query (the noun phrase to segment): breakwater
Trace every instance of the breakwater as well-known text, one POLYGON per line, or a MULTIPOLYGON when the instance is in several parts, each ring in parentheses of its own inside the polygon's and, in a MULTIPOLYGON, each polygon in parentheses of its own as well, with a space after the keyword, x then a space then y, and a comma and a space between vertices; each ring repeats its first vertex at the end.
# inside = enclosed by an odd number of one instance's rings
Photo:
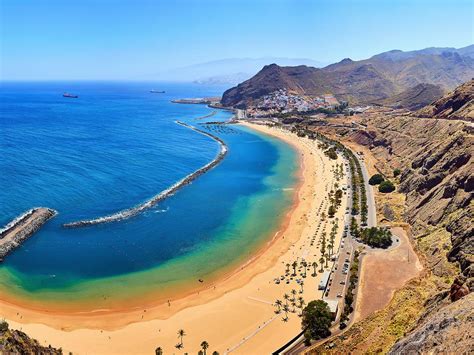
POLYGON ((57 214, 57 211, 48 208, 38 207, 29 210, 13 220, 0 230, 0 261, 2 261, 6 255, 16 248, 20 246, 22 242, 34 234, 38 230, 40 229, 42 225, 57 214))
POLYGON ((113 222, 123 220, 135 216, 152 207, 172 195, 180 189, 208 171, 220 163, 228 152, 228 148, 224 141, 218 137, 212 134, 180 121, 176 121, 176 123, 182 126, 193 130, 198 133, 205 135, 216 141, 220 144, 220 150, 216 157, 212 161, 180 180, 179 181, 143 203, 134 207, 106 216, 93 219, 77 221, 63 224, 63 227, 70 228, 75 228, 113 222))

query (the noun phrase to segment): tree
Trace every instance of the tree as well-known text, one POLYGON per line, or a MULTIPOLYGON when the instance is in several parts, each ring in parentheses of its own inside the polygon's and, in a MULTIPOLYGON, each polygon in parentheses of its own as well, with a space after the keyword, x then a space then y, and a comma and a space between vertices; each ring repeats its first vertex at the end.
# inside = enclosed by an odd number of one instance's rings
POLYGON ((311 340, 311 339, 316 340, 329 336, 331 333, 329 329, 331 325, 332 320, 332 316, 329 308, 326 302, 322 300, 316 300, 312 301, 304 308, 302 316, 302 329, 305 330, 305 338, 311 340))
POLYGON ((316 276, 317 272, 317 268, 318 264, 315 262, 313 262, 312 265, 314 269, 313 275, 312 275, 313 277, 316 276))
POLYGON ((383 182, 384 180, 384 179, 383 175, 379 174, 374 174, 369 180, 369 184, 372 185, 377 185, 383 182))
POLYGON ((163 355, 163 351, 161 347, 157 347, 155 350, 155 354, 158 355, 163 355))
POLYGON ((393 176, 396 177, 400 175, 401 174, 401 170, 397 168, 398 169, 394 169, 393 172, 393 176))
POLYGON ((335 209, 334 205, 331 205, 328 210, 328 214, 329 218, 333 218, 336 212, 336 207, 335 209))
POLYGON ((379 186, 379 192, 385 193, 389 193, 394 191, 395 190, 395 186, 394 185, 391 181, 387 180, 385 181, 383 181, 379 186))
POLYGON ((206 355, 206 351, 209 347, 209 345, 207 341, 203 341, 201 344, 201 347, 203 350, 204 355, 206 355))
POLYGON ((278 299, 275 301, 275 305, 278 307, 277 311, 274 312, 278 314, 281 312, 282 302, 282 301, 278 299))
POLYGON ((292 264, 293 270, 293 276, 296 276, 296 269, 298 264, 295 260, 292 264))
POLYGON ((178 338, 180 338, 180 343, 182 347, 184 346, 183 342, 183 338, 186 334, 184 330, 183 329, 179 329, 181 330, 178 330, 177 335, 178 333, 178 338))

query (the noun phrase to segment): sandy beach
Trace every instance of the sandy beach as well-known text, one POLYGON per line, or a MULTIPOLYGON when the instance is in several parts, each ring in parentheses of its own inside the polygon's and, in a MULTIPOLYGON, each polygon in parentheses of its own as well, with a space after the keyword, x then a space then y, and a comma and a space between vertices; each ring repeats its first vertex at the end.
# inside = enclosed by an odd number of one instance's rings
MULTIPOLYGON (((288 321, 282 321, 284 314, 276 314, 273 303, 278 299, 285 302, 283 297, 285 293, 292 297, 292 290, 296 291, 295 299, 302 297, 306 303, 322 296, 316 288, 322 274, 318 272, 314 278, 312 262, 319 264, 320 254, 317 241, 324 230, 329 234, 332 225, 329 220, 321 221, 321 212, 327 212, 328 204, 327 195, 335 181, 332 167, 343 160, 331 160, 317 147, 317 143, 280 129, 247 123, 242 123, 246 126, 281 139, 295 147, 300 155, 300 182, 295 189, 294 203, 273 238, 245 263, 210 286, 197 292, 176 298, 167 303, 148 305, 144 308, 111 313, 63 314, 34 311, 0 300, 1 315, 6 318, 12 328, 20 329, 43 344, 62 348, 64 352, 104 354, 111 353, 152 353, 159 345, 166 353, 196 353, 200 348, 200 343, 205 339, 210 345, 208 352, 252 354, 271 353, 296 335, 300 330, 299 310, 288 314, 288 321), (274 280, 285 275, 286 265, 298 262, 298 275, 286 284, 287 277, 277 285, 274 280), (184 347, 179 350, 174 347, 179 341, 177 334, 178 329, 185 329, 184 347), (303 259, 308 263, 306 270, 300 266, 303 259), (304 288, 295 281, 299 278, 304 281, 304 288)), ((336 241, 337 246, 343 229, 343 215, 348 201, 344 198, 336 216, 340 220, 336 241)))

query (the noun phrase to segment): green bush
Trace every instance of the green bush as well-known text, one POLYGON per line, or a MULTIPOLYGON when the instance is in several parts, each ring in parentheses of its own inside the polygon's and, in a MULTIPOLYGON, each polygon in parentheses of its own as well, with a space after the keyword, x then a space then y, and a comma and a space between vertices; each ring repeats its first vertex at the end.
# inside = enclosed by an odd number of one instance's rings
POLYGON ((385 193, 389 193, 394 191, 395 190, 395 186, 394 185, 391 181, 387 180, 380 183, 379 188, 379 192, 385 193))
POLYGON ((387 248, 392 245, 392 235, 391 231, 387 228, 371 227, 372 228, 360 229, 360 238, 363 243, 367 244, 372 247, 383 248, 387 248))
POLYGON ((4 320, 0 320, 0 332, 4 332, 8 331, 9 327, 8 323, 4 320))
POLYGON ((393 174, 394 177, 396 177, 400 175, 401 174, 401 170, 399 169, 394 169, 393 174))
POLYGON ((329 329, 332 321, 332 317, 327 303, 322 300, 315 300, 310 302, 303 310, 302 315, 302 329, 306 329, 305 334, 304 333, 306 339, 312 339, 317 340, 329 336, 331 333, 329 329))
POLYGON ((384 179, 383 175, 379 174, 374 174, 369 180, 369 184, 372 185, 377 185, 383 182, 384 180, 384 179))

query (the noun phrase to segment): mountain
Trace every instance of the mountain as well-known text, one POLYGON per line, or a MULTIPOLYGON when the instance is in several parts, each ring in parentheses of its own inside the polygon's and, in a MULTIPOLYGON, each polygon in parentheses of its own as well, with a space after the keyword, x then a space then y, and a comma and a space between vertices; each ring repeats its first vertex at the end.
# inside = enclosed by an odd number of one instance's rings
POLYGON ((400 93, 379 101, 378 103, 385 106, 396 108, 405 108, 413 111, 421 108, 429 104, 443 96, 444 92, 440 87, 432 84, 419 84, 400 93))
POLYGON ((474 122, 474 79, 473 79, 458 87, 452 92, 429 105, 418 111, 417 114, 420 117, 436 118, 457 119, 465 120, 474 122))
MULTIPOLYGON (((242 108, 253 104, 263 96, 281 88, 299 94, 317 96, 332 93, 340 100, 348 101, 354 104, 370 104, 385 99, 421 84, 430 84, 439 86, 444 90, 449 90, 474 77, 474 59, 467 55, 462 55, 455 51, 446 51, 439 53, 433 49, 427 49, 417 52, 391 51, 376 55, 368 59, 356 61, 347 58, 339 62, 320 69, 304 65, 289 67, 282 67, 275 64, 267 65, 252 78, 226 91, 223 96, 222 105, 242 108)), ((462 50, 469 52, 469 46, 462 50)))
POLYGON ((214 83, 234 85, 255 75, 264 65, 271 63, 277 63, 283 66, 291 66, 303 64, 315 67, 321 67, 327 64, 304 58, 263 57, 261 58, 231 58, 212 61, 176 68, 151 75, 147 77, 158 80, 180 81, 204 83, 214 83))

